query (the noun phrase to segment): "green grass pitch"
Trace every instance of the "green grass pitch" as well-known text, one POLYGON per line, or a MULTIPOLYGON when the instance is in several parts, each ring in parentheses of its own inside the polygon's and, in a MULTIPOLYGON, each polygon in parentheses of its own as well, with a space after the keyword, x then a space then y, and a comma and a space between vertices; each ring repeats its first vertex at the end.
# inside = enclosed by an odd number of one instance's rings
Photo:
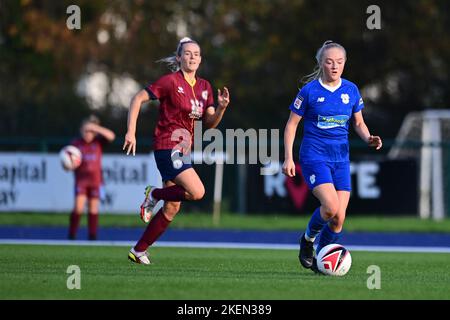
POLYGON ((147 299, 182 300, 186 299, 203 300, 267 299, 271 300, 334 299, 450 299, 450 255, 442 253, 390 253, 352 252, 353 264, 349 273, 343 277, 318 276, 300 267, 295 250, 177 248, 153 247, 150 252, 153 263, 150 267, 133 264, 127 260, 128 247, 12 245, 0 245, 0 299, 147 299), (371 274, 366 273, 369 265, 378 265, 381 271, 381 288, 369 290, 366 285, 371 274), (66 273, 70 264, 79 266, 81 275, 80 279, 81 289, 67 289, 67 282, 71 274, 66 273))

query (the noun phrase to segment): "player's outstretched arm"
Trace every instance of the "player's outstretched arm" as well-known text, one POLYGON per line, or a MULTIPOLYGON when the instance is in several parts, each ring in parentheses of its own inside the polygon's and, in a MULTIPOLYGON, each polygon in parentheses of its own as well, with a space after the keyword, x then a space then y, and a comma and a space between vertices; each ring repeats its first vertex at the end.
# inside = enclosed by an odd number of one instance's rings
POLYGON ((127 132, 124 141, 123 150, 126 150, 126 154, 129 155, 131 151, 134 157, 136 150, 136 140, 135 136, 137 120, 142 103, 147 102, 150 98, 146 90, 141 90, 132 98, 128 114, 127 127, 127 132))
POLYGON ((104 137, 108 142, 112 142, 115 138, 115 133, 111 130, 105 127, 98 125, 94 123, 87 123, 85 127, 86 130, 90 130, 104 137))
POLYGON ((285 128, 284 135, 285 160, 282 167, 282 172, 289 177, 295 176, 295 164, 293 160, 293 145, 298 125, 302 118, 302 117, 292 112, 291 112, 285 128))
POLYGON ((359 135, 362 140, 366 142, 369 146, 374 147, 378 150, 382 147, 382 141, 380 137, 371 135, 367 126, 364 121, 361 110, 353 115, 353 125, 356 132, 359 135))
POLYGON ((204 115, 204 123, 207 128, 215 128, 220 122, 230 102, 230 95, 228 90, 225 86, 222 92, 219 88, 218 91, 218 105, 217 109, 214 110, 214 108, 210 107, 207 108, 204 115))

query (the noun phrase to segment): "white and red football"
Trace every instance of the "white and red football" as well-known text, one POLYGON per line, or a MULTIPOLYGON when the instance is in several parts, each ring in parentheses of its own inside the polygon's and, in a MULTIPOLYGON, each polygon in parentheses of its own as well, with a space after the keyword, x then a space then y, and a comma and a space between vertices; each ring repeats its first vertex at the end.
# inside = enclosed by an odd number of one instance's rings
POLYGON ((338 276, 342 276, 346 274, 351 268, 352 260, 350 253, 345 247, 339 244, 329 244, 321 249, 317 256, 317 266, 319 270, 323 273, 327 275, 338 276))
POLYGON ((60 152, 59 155, 61 162, 62 165, 65 170, 72 171, 79 167, 81 165, 82 159, 82 154, 80 150, 76 147, 72 145, 67 145, 69 146, 65 146, 60 152))

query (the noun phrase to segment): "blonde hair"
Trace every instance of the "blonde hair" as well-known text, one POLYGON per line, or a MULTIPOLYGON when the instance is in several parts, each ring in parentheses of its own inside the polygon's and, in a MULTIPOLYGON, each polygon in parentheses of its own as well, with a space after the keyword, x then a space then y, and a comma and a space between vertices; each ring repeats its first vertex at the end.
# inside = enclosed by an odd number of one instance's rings
POLYGON ((172 72, 176 72, 180 70, 180 64, 177 60, 176 58, 181 56, 183 47, 184 44, 191 43, 198 44, 197 42, 188 37, 183 37, 179 42, 177 46, 177 48, 173 55, 166 57, 156 61, 156 62, 161 63, 165 63, 172 72))
POLYGON ((317 63, 312 73, 309 74, 302 78, 302 82, 305 84, 317 79, 319 79, 323 74, 323 70, 322 66, 323 58, 325 51, 331 48, 337 48, 341 49, 344 53, 346 60, 346 52, 345 48, 341 45, 331 40, 326 40, 323 44, 317 51, 315 58, 316 58, 317 63))

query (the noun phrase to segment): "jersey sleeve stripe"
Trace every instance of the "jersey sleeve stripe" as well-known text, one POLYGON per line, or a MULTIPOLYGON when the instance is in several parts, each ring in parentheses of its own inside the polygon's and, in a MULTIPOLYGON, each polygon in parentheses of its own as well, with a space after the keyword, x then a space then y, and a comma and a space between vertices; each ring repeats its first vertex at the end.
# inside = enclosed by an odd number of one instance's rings
POLYGON ((152 100, 156 100, 158 99, 154 93, 147 87, 144 88, 144 89, 149 95, 152 100))

